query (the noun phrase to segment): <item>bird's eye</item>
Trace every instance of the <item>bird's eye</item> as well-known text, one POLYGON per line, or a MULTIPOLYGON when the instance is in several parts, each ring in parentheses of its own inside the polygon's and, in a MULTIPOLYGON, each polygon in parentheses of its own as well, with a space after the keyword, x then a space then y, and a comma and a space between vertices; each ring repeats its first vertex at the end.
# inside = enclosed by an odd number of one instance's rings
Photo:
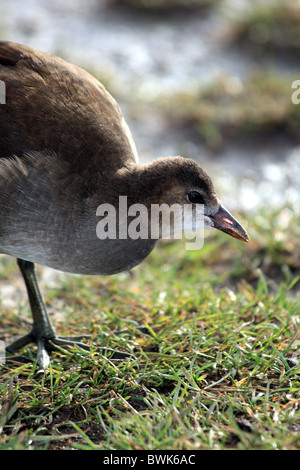
POLYGON ((204 204, 204 200, 201 194, 197 191, 190 191, 187 195, 188 201, 192 203, 204 204))

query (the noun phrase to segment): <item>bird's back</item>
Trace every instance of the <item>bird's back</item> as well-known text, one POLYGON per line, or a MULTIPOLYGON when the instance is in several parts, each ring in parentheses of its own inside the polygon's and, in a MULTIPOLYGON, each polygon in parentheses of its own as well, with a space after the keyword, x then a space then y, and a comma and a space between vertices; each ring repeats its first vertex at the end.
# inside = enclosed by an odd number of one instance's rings
POLYGON ((4 81, 6 92, 6 103, 0 106, 0 157, 5 158, 15 155, 22 157, 24 153, 47 150, 58 154, 61 158, 71 162, 76 172, 76 165, 98 165, 100 161, 107 171, 123 166, 128 161, 135 160, 135 148, 117 103, 99 82, 87 72, 52 55, 35 51, 23 45, 1 41, 0 46, 0 80, 4 81))

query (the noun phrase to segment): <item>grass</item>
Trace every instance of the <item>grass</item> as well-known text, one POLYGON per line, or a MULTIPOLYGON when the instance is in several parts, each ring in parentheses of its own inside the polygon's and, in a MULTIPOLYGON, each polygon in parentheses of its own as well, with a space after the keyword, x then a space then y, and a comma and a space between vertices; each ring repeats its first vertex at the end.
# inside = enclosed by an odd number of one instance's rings
POLYGON ((216 6, 220 0, 122 0, 124 1, 116 0, 109 0, 114 5, 124 7, 124 6, 146 11, 147 13, 151 12, 160 13, 165 13, 174 10, 190 10, 207 8, 216 6))
POLYGON ((299 48, 300 6, 298 0, 273 0, 265 2, 253 1, 246 8, 244 14, 239 14, 228 4, 227 14, 231 20, 231 29, 229 35, 236 42, 242 42, 247 45, 251 45, 258 49, 281 52, 285 52, 289 51, 299 53, 299 48))
MULTIPOLYGON (((130 272, 106 278, 63 275, 53 288, 42 279, 41 284, 51 317, 59 334, 92 333, 94 337, 90 351, 61 350, 52 354, 48 373, 39 374, 36 369, 34 347, 24 349, 23 354, 33 359, 33 363, 3 364, 0 373, 0 449, 52 449, 151 450, 245 449, 266 450, 300 449, 300 336, 299 331, 300 289, 300 218, 298 209, 284 207, 273 212, 262 210, 255 216, 245 217, 252 242, 248 246, 219 233, 210 233, 201 252, 185 251, 183 242, 161 242, 145 262, 130 272), (136 357, 126 361, 114 361, 99 352, 99 345, 130 352, 136 357), (142 335, 136 328, 146 324, 151 335, 142 335), (130 333, 121 335, 114 334, 125 329, 130 333)), ((211 148, 218 146, 229 136, 253 135, 259 132, 267 135, 282 130, 296 140, 299 126, 299 108, 291 103, 292 81, 300 77, 279 76, 271 70, 263 70, 243 79, 224 75, 208 86, 198 85, 179 93, 159 97, 157 105, 172 117, 171 125, 192 126, 211 148)), ((265 47, 298 49, 298 11, 291 9, 292 2, 277 1, 273 10, 257 5, 246 18, 232 23, 232 39, 265 47)), ((15 307, 3 305, 0 322, 5 340, 28 331, 31 322, 27 300, 24 296, 15 307)), ((7 258, 1 263, 1 277, 5 282, 23 286, 14 261, 7 258)), ((160 10, 176 8, 184 1, 152 2, 128 0, 127 4, 160 10)))
MULTIPOLYGON (((51 366, 47 374, 38 374, 34 364, 7 364, 2 367, 0 382, 0 449, 7 449, 195 450, 200 449, 300 449, 300 411, 299 312, 300 308, 299 285, 299 217, 295 213, 294 222, 289 226, 288 249, 283 235, 276 237, 283 242, 275 244, 273 239, 278 230, 276 222, 279 212, 270 214, 267 221, 263 213, 248 222, 252 245, 245 245, 222 234, 210 234, 201 252, 185 251, 183 242, 161 242, 145 262, 130 273, 105 278, 82 276, 65 276, 54 290, 43 286, 47 303, 52 305, 52 317, 57 307, 66 314, 56 322, 58 333, 73 334, 80 332, 95 334, 90 353, 78 350, 61 351, 52 354, 51 366), (114 361, 98 352, 97 344, 131 352, 136 357, 126 361, 114 361), (137 329, 138 324, 148 325, 150 335, 140 334, 137 329), (114 335, 119 329, 129 329, 129 334, 114 335)), ((19 334, 28 330, 29 309, 24 299, 17 313, 8 308, 1 322, 6 334, 19 334)), ((23 353, 34 358, 34 348, 28 348, 23 353)), ((12 264, 9 269, 13 276, 19 276, 12 264)))
POLYGON ((158 106, 163 109, 172 126, 177 126, 183 128, 193 128, 201 137, 208 146, 214 148, 222 145, 224 141, 238 137, 250 137, 258 134, 267 136, 275 132, 282 131, 295 140, 299 138, 298 129, 300 121, 299 106, 293 104, 291 98, 293 90, 291 85, 297 76, 280 76, 271 70, 260 70, 243 79, 233 76, 224 75, 217 78, 207 85, 200 84, 192 85, 183 91, 170 94, 165 94, 158 99, 158 106))
MULTIPOLYGON (((299 79, 299 73, 291 72, 281 75, 271 67, 262 66, 248 73, 244 78, 224 73, 207 83, 191 80, 181 91, 161 89, 157 88, 151 103, 151 107, 158 115, 163 116, 164 120, 171 129, 177 129, 180 133, 192 130, 202 143, 212 150, 220 149, 224 144, 243 139, 245 142, 263 135, 265 139, 280 133, 290 139, 291 143, 299 143, 300 107, 292 101, 292 94, 297 99, 299 98, 298 87, 292 89, 292 84, 299 79)), ((124 88, 121 95, 127 104, 127 112, 135 119, 141 119, 149 110, 149 106, 145 101, 145 93, 142 82, 138 83, 133 82, 124 93, 124 88), (129 101, 128 96, 136 96, 135 104, 129 101)), ((117 82, 107 79, 107 87, 115 94, 120 96, 117 82)))

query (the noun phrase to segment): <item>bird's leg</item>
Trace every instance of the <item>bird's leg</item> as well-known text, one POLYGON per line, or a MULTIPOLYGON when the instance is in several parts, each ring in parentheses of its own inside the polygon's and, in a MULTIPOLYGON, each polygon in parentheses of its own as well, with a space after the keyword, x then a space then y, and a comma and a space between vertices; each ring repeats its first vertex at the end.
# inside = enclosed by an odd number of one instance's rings
POLYGON ((45 339, 52 339, 56 337, 56 333, 52 325, 47 313, 46 307, 39 289, 35 273, 34 263, 20 259, 19 259, 17 261, 25 282, 26 287, 28 295, 33 318, 33 322, 32 335, 36 337, 41 337, 45 339))
POLYGON ((34 263, 20 259, 18 259, 17 262, 24 279, 32 312, 33 324, 31 332, 23 337, 17 340, 6 348, 7 352, 12 353, 31 342, 35 342, 38 347, 37 357, 40 368, 44 370, 49 364, 49 356, 47 351, 49 348, 47 345, 48 340, 55 338, 56 334, 54 329, 49 319, 43 299, 40 292, 35 274, 34 263))
MULTIPOLYGON (((35 273, 34 264, 31 262, 19 259, 17 261, 25 282, 31 308, 33 320, 33 326, 31 332, 14 342, 6 348, 6 352, 13 353, 24 346, 31 342, 36 342, 38 349, 37 358, 40 369, 45 370, 48 366, 50 361, 48 352, 55 349, 55 345, 60 346, 80 346, 82 349, 90 351, 90 347, 85 343, 81 342, 82 339, 91 337, 88 335, 79 337, 71 338, 58 337, 52 325, 47 313, 46 307, 39 289, 35 273)), ((113 358, 120 359, 132 357, 130 354, 116 351, 108 348, 100 348, 104 352, 112 353, 113 358)))

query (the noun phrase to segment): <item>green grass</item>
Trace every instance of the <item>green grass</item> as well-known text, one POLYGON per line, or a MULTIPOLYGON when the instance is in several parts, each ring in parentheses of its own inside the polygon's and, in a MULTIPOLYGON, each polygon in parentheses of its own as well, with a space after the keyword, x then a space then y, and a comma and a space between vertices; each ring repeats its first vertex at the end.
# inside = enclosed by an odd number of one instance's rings
POLYGON ((300 107, 292 103, 291 97, 293 91, 292 83, 297 78, 297 74, 289 76, 279 76, 275 71, 262 69, 242 79, 235 76, 222 75, 217 78, 207 85, 199 84, 192 84, 184 90, 179 92, 163 93, 158 99, 157 105, 165 114, 172 126, 180 128, 191 128, 195 130, 208 146, 215 148, 223 144, 226 139, 233 139, 237 137, 246 137, 250 138, 256 135, 265 135, 266 137, 279 131, 286 133, 291 139, 298 140, 299 136, 298 130, 300 122, 300 107))
POLYGON ((254 1, 252 0, 251 5, 247 5, 244 15, 239 13, 228 3, 226 13, 232 21, 229 36, 236 42, 242 43, 254 46, 259 49, 264 50, 282 52, 290 51, 295 53, 299 52, 300 42, 299 43, 300 35, 299 31, 300 23, 300 6, 298 0, 274 0, 262 2, 258 0, 254 1))
MULTIPOLYGON (((299 294, 299 217, 296 213, 287 234, 280 234, 276 220, 285 208, 266 217, 262 212, 254 220, 248 219, 248 230, 253 242, 248 246, 219 233, 210 234, 201 252, 185 251, 183 242, 161 242, 145 262, 130 273, 105 278, 84 276, 65 276, 55 290, 43 285, 47 303, 52 305, 52 317, 57 309, 66 314, 55 323, 59 334, 92 333, 95 338, 90 351, 71 350, 52 353, 51 367, 46 374, 38 374, 34 364, 7 364, 2 367, 0 382, 0 449, 143 449, 147 450, 160 449, 300 449, 300 397, 299 324, 300 299, 299 294), (132 353, 136 357, 126 361, 112 361, 96 349, 99 344, 132 353), (150 335, 139 334, 136 327, 141 324, 149 326, 150 335), (129 329, 129 334, 114 335, 120 329, 129 329)), ((28 331, 29 308, 25 302, 20 303, 19 312, 7 310, 1 321, 5 333, 12 335, 28 331)), ((34 347, 25 349, 23 353, 34 359, 34 347)), ((19 277, 12 263, 9 269, 12 276, 19 277)))
POLYGON ((123 7, 129 7, 134 8, 139 10, 143 10, 147 12, 164 13, 174 10, 179 10, 183 9, 188 10, 207 8, 216 6, 221 0, 121 0, 110 0, 111 4, 123 7))
MULTIPOLYGON (((184 242, 161 242, 147 260, 129 273, 106 278, 65 275, 55 288, 41 281, 42 290, 58 333, 66 335, 92 333, 94 337, 90 352, 71 350, 52 353, 50 370, 44 374, 37 374, 36 364, 7 364, 2 366, 0 378, 0 449, 233 449, 300 449, 300 336, 299 331, 300 291, 300 211, 284 207, 272 212, 263 209, 254 217, 242 216, 241 220, 249 232, 251 242, 248 246, 219 233, 210 233, 201 252, 185 251, 184 242), (131 352, 136 357, 127 361, 114 361, 98 352, 99 345, 131 352), (151 335, 138 334, 137 325, 147 325, 151 335), (128 328, 129 334, 117 335, 113 333, 128 328)), ((154 105, 168 113, 172 125, 193 127, 211 148, 218 146, 229 136, 252 136, 259 132, 267 136, 280 130, 297 140, 299 125, 299 107, 291 103, 291 84, 298 76, 279 76, 271 70, 264 70, 242 79, 224 76, 207 86, 197 85, 175 94, 162 93, 154 105)), ((299 50, 299 7, 296 2, 280 0, 268 9, 258 3, 244 19, 231 20, 231 39, 265 48, 299 50)), ((5 340, 28 331, 31 323, 28 303, 24 296, 15 307, 3 306, 0 322, 5 340)), ((15 262, 5 257, 0 264, 1 281, 24 287, 15 262)), ((183 5, 181 0, 152 2, 128 0, 127 4, 161 11, 183 5)), ((32 346, 21 351, 34 361, 36 349, 32 346)), ((136 93, 139 111, 143 110, 138 88, 136 93)), ((192 4, 217 4, 201 0, 192 4)), ((108 74, 104 81, 108 85, 113 78, 108 74)))

